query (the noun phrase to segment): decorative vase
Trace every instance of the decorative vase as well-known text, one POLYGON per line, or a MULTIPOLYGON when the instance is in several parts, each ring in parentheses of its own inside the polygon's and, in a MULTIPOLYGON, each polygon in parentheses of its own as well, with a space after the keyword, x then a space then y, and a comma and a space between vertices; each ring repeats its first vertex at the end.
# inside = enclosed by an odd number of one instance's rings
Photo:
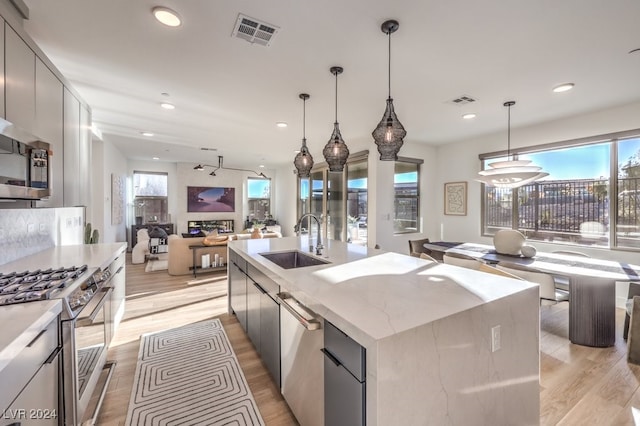
POLYGON ((251 239, 261 239, 263 236, 261 231, 260 228, 255 227, 252 232, 251 235, 251 239))

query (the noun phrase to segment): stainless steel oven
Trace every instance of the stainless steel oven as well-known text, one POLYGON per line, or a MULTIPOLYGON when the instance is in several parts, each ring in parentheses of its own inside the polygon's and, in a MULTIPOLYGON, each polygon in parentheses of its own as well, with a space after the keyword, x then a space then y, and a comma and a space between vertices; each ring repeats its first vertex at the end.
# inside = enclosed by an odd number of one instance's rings
MULTIPOLYGON (((71 294, 66 301, 72 313, 77 308, 77 314, 62 320, 63 376, 65 425, 94 424, 100 404, 93 413, 87 413, 88 406, 104 367, 112 368, 113 364, 107 364, 106 360, 109 341, 110 328, 108 307, 113 289, 110 285, 112 277, 109 271, 97 271, 80 287, 81 291, 71 294)), ((108 384, 108 379, 103 385, 100 397, 101 401, 108 384)))
POLYGON ((113 290, 111 286, 112 275, 110 269, 103 271, 85 266, 77 267, 29 271, 0 275, 0 305, 50 299, 61 299, 63 307, 61 315, 62 368, 61 382, 62 396, 59 409, 61 419, 60 423, 66 426, 74 426, 94 423, 112 373, 114 363, 107 363, 106 358, 110 335, 110 314, 109 310, 111 294, 113 290), (103 385, 99 399, 92 413, 87 413, 87 409, 100 377, 105 367, 109 369, 105 379, 100 381, 103 385))

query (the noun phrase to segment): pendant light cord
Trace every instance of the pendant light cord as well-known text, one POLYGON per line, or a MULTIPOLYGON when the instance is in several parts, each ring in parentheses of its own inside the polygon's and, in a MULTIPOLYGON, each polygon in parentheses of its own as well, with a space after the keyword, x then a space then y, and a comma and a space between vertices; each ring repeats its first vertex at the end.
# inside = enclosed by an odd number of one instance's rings
POLYGON ((390 91, 391 93, 391 58, 390 60, 391 52, 391 32, 390 30, 387 32, 388 36, 388 98, 391 98, 390 91))
POLYGON ((303 146, 306 146, 306 99, 303 99, 303 146))
POLYGON ((507 161, 509 161, 510 155, 510 115, 511 105, 508 105, 508 146, 507 157, 507 161))
POLYGON ((334 73, 335 77, 335 123, 339 122, 338 121, 337 116, 338 118, 338 72, 336 72, 334 73))

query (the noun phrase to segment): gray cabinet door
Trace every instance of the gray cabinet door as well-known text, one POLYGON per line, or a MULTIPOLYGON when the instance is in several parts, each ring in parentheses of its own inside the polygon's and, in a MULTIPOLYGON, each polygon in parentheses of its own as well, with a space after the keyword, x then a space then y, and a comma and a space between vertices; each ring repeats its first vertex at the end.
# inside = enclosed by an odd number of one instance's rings
POLYGON ((244 331, 247 332, 247 321, 246 276, 235 263, 231 262, 229 264, 229 273, 228 275, 230 291, 230 305, 244 331))
POLYGON ((366 424, 366 411, 365 407, 366 397, 366 352, 364 348, 340 330, 325 320, 324 335, 325 348, 322 350, 325 356, 324 366, 325 406, 325 424, 340 426, 345 425, 353 426, 366 424))
POLYGON ((80 103, 66 87, 64 90, 64 112, 63 135, 63 145, 64 153, 63 164, 64 168, 63 181, 63 191, 64 206, 81 206, 80 181, 85 176, 77 174, 80 169, 80 103))
POLYGON ((5 25, 5 89, 6 117, 8 121, 29 132, 34 134, 35 108, 35 54, 22 39, 9 25, 5 25))
POLYGON ((261 353, 260 325, 261 319, 261 298, 262 292, 254 281, 249 276, 247 279, 247 333, 255 348, 260 355, 261 353))
POLYGON ((280 378, 280 311, 278 303, 265 293, 261 295, 260 318, 260 355, 276 384, 280 388, 281 379, 280 378))
POLYGON ((325 352, 324 370, 325 410, 325 424, 336 426, 356 426, 365 424, 365 383, 359 381, 342 365, 336 364, 332 358, 325 352))

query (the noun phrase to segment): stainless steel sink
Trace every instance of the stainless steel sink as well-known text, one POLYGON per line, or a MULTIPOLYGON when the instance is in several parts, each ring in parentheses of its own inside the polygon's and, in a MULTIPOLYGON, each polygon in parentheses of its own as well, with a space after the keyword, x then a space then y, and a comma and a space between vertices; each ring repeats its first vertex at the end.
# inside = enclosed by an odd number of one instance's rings
POLYGON ((315 257, 306 254, 300 251, 294 250, 296 251, 277 252, 269 253, 258 253, 262 256, 284 269, 288 269, 327 264, 331 263, 331 262, 315 257))

